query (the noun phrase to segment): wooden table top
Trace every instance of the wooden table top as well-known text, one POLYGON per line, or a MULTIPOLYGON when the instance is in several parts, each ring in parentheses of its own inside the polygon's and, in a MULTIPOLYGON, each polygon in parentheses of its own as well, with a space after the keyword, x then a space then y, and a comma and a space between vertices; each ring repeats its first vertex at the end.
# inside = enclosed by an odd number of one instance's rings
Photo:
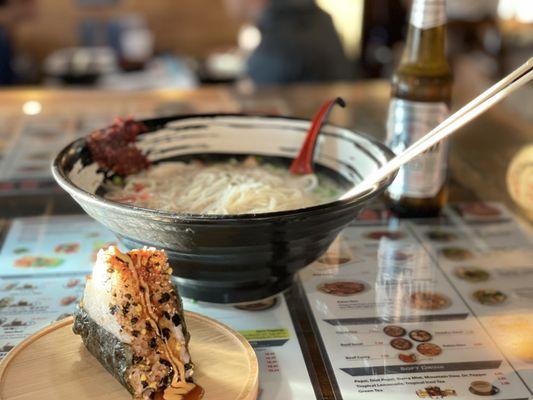
MULTIPOLYGON (((384 129, 389 97, 389 83, 384 81, 364 81, 356 83, 343 83, 264 88, 249 90, 223 86, 205 87, 190 91, 167 91, 126 93, 71 90, 67 91, 27 89, 0 91, 0 103, 2 107, 0 115, 19 115, 24 103, 30 100, 42 103, 42 116, 73 113, 91 114, 106 111, 110 114, 132 114, 139 117, 147 116, 154 110, 154 106, 186 112, 230 112, 275 113, 310 118, 324 99, 339 96, 346 100, 347 107, 332 114, 331 122, 363 132, 380 140, 384 140, 384 129)), ((480 200, 501 202, 532 225, 533 216, 517 205, 509 195, 506 182, 506 175, 509 164, 518 151, 533 141, 533 123, 513 112, 505 103, 494 108, 463 129, 453 138, 450 156, 451 201, 480 200)), ((317 385, 317 394, 324 399, 335 399, 334 390, 329 379, 310 320, 307 316, 302 298, 295 287, 288 295, 288 302, 308 364, 313 365, 310 369, 311 378, 317 385)), ((47 196, 48 202, 42 202, 38 197, 0 197, 0 208, 4 210, 2 216, 22 216, 26 214, 67 213, 79 210, 62 192, 47 196)), ((474 96, 475 92, 466 85, 458 85, 454 102, 455 108, 474 96)))

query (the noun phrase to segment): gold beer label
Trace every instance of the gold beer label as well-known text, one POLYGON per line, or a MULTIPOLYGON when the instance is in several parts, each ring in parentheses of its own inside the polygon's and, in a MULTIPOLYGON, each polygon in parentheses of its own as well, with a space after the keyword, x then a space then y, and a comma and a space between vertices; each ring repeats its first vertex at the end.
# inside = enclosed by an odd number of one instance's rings
MULTIPOLYGON (((418 102, 392 98, 390 104, 387 125, 387 144, 397 155, 423 136, 445 119, 448 113, 448 106, 442 102, 418 102)), ((447 163, 447 142, 442 142, 434 146, 405 165, 399 171, 397 177, 388 189, 391 197, 396 198, 403 196, 415 198, 429 198, 435 196, 443 185, 446 177, 447 163)))
POLYGON ((414 0, 413 3, 410 16, 410 24, 420 29, 428 29, 443 25, 445 24, 447 20, 445 0, 414 0))

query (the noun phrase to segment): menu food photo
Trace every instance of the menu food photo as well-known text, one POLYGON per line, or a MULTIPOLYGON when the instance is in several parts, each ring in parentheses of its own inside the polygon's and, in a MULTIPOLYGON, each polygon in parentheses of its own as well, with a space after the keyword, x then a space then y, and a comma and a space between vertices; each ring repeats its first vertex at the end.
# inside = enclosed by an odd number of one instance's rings
MULTIPOLYGON (((454 204, 438 219, 392 220, 378 207, 367 212, 345 229, 324 255, 299 274, 298 285, 326 366, 328 376, 338 399, 359 399, 463 398, 528 399, 533 389, 533 338, 522 333, 533 329, 532 292, 528 279, 533 273, 530 261, 533 254, 531 239, 524 227, 500 204, 454 204)), ((5 238, 0 253, 0 357, 4 356, 21 341, 49 324, 71 315, 80 301, 87 277, 100 249, 120 244, 112 233, 87 216, 72 215, 20 218, 4 223, 5 238)), ((260 366, 260 399, 310 399, 318 395, 312 381, 304 345, 298 338, 297 327, 284 296, 280 295, 263 301, 236 305, 219 305, 183 298, 184 309, 209 316, 235 329, 254 347, 260 366)))
MULTIPOLYGON (((87 216, 45 216, 41 217, 20 218, 11 221, 0 254, 1 273, 0 278, 0 357, 4 358, 10 350, 24 339, 43 328, 72 314, 82 298, 84 286, 100 249, 118 244, 115 235, 87 216)), ((184 299, 184 308, 210 317, 234 329, 250 342, 257 355, 260 368, 259 386, 260 398, 269 399, 308 399, 314 397, 314 389, 285 299, 281 294, 262 303, 245 304, 237 306, 202 303, 189 299, 184 299)))
POLYGON ((533 117, 531 113, 533 70, 533 0, 456 1, 452 0, 370 1, 356 0, 243 0, 135 1, 105 0, 0 0, 0 400, 403 400, 458 399, 533 400, 533 117))
POLYGON ((324 256, 300 273, 300 287, 314 322, 314 327, 338 398, 351 399, 479 398, 484 396, 497 399, 529 399, 533 390, 532 357, 533 342, 530 335, 533 319, 530 277, 533 272, 531 261, 533 249, 530 233, 523 228, 504 207, 495 203, 467 203, 448 206, 443 216, 437 219, 393 220, 383 218, 380 210, 370 210, 343 232, 324 256))

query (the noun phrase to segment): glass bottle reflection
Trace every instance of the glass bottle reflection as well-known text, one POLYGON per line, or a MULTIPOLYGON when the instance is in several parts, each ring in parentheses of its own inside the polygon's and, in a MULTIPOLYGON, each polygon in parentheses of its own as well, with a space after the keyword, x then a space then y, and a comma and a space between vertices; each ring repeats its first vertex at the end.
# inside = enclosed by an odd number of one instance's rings
MULTIPOLYGON (((406 307, 409 307, 409 300, 413 294, 423 292, 432 292, 434 287, 431 271, 429 267, 430 261, 428 254, 420 244, 406 240, 394 240, 384 237, 380 241, 378 249, 378 267, 375 285, 377 315, 382 316, 383 320, 387 322, 399 321, 406 313, 406 307)), ((415 313, 417 311, 409 309, 415 313)))

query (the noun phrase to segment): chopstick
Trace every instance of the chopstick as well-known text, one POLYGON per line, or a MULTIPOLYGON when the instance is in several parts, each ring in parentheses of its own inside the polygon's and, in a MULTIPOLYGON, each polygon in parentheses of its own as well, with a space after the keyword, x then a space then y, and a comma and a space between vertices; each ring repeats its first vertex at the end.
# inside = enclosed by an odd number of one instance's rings
POLYGON ((533 57, 518 68, 468 103, 441 123, 420 139, 371 174, 356 186, 342 196, 341 200, 360 194, 371 189, 378 183, 398 169, 404 164, 423 152, 430 148, 481 114, 517 89, 533 79, 533 57))

